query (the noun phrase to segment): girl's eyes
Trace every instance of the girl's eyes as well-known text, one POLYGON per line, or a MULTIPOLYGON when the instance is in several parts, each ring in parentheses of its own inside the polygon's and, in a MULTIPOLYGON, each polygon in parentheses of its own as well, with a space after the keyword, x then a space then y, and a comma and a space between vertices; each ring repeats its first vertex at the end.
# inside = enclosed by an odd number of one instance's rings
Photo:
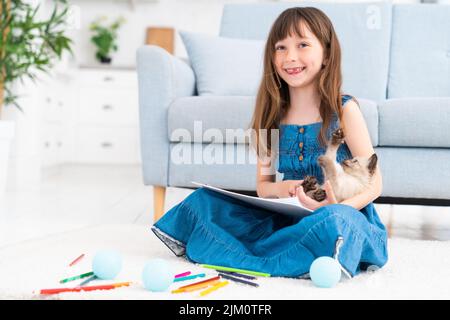
MULTIPOLYGON (((276 46, 275 50, 282 49, 286 48, 285 47, 281 45, 280 46, 276 46)), ((302 48, 308 45, 306 43, 302 43, 298 45, 302 47, 302 48)))

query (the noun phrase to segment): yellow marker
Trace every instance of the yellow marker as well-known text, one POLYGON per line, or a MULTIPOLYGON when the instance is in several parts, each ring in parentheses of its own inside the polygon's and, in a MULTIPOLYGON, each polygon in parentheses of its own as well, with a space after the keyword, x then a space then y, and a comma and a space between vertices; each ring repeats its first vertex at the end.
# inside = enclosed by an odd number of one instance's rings
POLYGON ((204 296, 210 293, 211 292, 216 290, 227 285, 230 282, 228 281, 223 281, 218 283, 212 287, 201 292, 200 291, 200 296, 204 296))
POLYGON ((182 289, 175 289, 177 290, 172 290, 171 293, 181 293, 186 292, 182 289))

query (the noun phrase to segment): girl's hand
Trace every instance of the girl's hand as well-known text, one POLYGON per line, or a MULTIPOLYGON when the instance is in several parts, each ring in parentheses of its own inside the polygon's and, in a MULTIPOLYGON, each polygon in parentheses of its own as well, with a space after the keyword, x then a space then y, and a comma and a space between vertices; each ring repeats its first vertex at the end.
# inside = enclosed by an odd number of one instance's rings
POLYGON ((302 205, 309 209, 314 211, 315 210, 323 206, 331 204, 335 204, 338 203, 337 201, 330 182, 327 180, 323 187, 326 193, 327 197, 327 198, 320 202, 317 201, 311 198, 305 194, 303 188, 300 186, 297 191, 297 196, 302 205))
POLYGON ((281 198, 291 197, 296 196, 298 188, 303 181, 304 180, 286 180, 281 182, 280 183, 280 187, 278 190, 278 197, 281 198))

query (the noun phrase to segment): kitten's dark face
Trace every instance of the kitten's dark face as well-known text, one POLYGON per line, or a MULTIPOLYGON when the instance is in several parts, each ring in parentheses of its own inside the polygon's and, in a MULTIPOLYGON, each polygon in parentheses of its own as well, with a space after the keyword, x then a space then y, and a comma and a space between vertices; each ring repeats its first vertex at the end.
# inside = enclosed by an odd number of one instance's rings
POLYGON ((363 176, 367 175, 372 176, 375 171, 377 163, 377 155, 374 153, 370 158, 360 157, 355 157, 351 159, 344 160, 342 163, 342 167, 345 172, 351 175, 356 176, 363 176))

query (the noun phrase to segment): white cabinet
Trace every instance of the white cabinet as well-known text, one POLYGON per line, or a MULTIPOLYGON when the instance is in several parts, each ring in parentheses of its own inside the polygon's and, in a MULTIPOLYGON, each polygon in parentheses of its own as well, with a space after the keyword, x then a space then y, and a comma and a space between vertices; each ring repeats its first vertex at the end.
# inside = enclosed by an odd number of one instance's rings
POLYGON ((138 92, 137 75, 135 69, 87 68, 80 68, 71 71, 64 75, 53 75, 46 80, 40 95, 41 116, 40 137, 40 155, 42 168, 53 167, 64 163, 125 164, 140 164, 138 120, 138 92))
POLYGON ((67 75, 60 75, 56 74, 46 80, 41 93, 40 104, 42 113, 40 145, 41 153, 41 167, 45 168, 61 164, 69 161, 71 144, 72 144, 70 132, 70 123, 75 105, 74 100, 74 88, 75 82, 73 76, 67 75))
POLYGON ((135 164, 140 162, 139 149, 138 110, 138 92, 137 75, 135 69, 99 69, 83 68, 79 70, 78 79, 77 120, 75 134, 75 161, 82 163, 94 163, 135 164))

